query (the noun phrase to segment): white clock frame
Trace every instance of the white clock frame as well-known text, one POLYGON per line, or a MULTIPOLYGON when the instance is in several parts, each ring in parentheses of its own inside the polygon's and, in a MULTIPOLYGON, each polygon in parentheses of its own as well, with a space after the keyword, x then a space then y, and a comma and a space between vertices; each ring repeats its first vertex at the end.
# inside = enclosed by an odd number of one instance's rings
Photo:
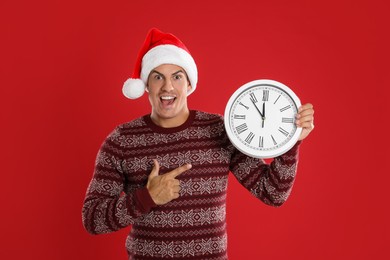
MULTIPOLYGON (((302 129, 295 126, 295 117, 301 104, 300 100, 294 92, 287 86, 275 80, 261 79, 246 83, 236 90, 230 98, 226 106, 224 116, 224 121, 225 127, 228 137, 233 145, 241 152, 249 156, 257 158, 273 158, 285 153, 293 147, 298 140, 302 129), (252 104, 243 105, 248 111, 251 107, 250 115, 247 119, 246 117, 238 119, 234 117, 234 113, 238 108, 239 102, 245 99, 248 104, 248 96, 255 91, 260 89, 267 90, 268 95, 272 89, 272 93, 277 92, 281 94, 271 107, 271 112, 272 116, 268 118, 267 124, 268 133, 272 138, 274 146, 268 148, 260 147, 260 141, 263 145, 264 139, 260 140, 260 135, 258 141, 259 147, 250 144, 255 135, 251 130, 248 135, 242 135, 238 132, 239 126, 246 125, 245 131, 254 128, 253 117, 257 118, 252 114, 262 113, 255 106, 251 98, 252 104), (275 123, 275 118, 280 119, 279 117, 285 113, 285 109, 277 107, 276 103, 281 95, 291 106, 288 112, 290 125, 287 132, 283 127, 276 128, 276 126, 269 126, 269 124, 275 123), (286 138, 278 144, 275 140, 273 134, 277 137, 281 132, 286 138), (238 120, 243 123, 237 127, 234 120, 238 120), (281 112, 276 111, 277 109, 281 112)), ((262 123, 266 122, 267 118, 263 116, 262 123)), ((270 110, 269 104, 267 109, 270 110)), ((260 114, 256 116, 258 117, 262 115, 260 114)), ((269 116, 270 111, 267 111, 269 116)), ((260 130, 256 129, 257 133, 260 130)))

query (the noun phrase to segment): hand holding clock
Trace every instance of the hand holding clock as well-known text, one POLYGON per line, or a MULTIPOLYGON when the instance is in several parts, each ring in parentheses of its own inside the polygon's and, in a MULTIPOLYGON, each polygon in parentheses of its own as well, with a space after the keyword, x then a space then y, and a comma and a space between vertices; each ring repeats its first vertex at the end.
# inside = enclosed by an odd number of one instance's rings
POLYGON ((301 127, 302 131, 298 140, 302 140, 306 138, 314 128, 314 109, 312 104, 308 103, 303 105, 299 108, 298 113, 296 116, 296 123, 297 127, 301 127))

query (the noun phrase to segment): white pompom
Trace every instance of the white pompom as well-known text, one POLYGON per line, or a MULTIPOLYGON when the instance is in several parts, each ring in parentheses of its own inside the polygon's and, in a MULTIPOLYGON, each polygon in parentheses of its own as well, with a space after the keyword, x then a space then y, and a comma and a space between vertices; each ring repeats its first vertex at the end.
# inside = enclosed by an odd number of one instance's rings
POLYGON ((136 99, 140 97, 144 94, 145 90, 145 85, 141 79, 134 79, 131 78, 127 79, 123 86, 122 91, 124 95, 125 96, 130 99, 136 99))

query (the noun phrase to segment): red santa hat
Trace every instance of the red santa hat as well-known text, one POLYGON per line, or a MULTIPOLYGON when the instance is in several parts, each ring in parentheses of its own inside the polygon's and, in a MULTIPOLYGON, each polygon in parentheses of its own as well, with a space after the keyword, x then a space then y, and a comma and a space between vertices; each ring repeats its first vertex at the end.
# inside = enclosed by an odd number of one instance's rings
POLYGON ((168 33, 164 33, 157 29, 153 28, 148 33, 144 43, 139 52, 138 55, 132 77, 130 78, 124 83, 122 91, 125 96, 130 99, 136 99, 140 97, 144 94, 149 74, 155 68, 163 64, 173 64, 182 67, 186 72, 192 87, 187 93, 188 96, 195 90, 198 78, 197 67, 193 58, 186 47, 178 38, 173 35, 168 33))

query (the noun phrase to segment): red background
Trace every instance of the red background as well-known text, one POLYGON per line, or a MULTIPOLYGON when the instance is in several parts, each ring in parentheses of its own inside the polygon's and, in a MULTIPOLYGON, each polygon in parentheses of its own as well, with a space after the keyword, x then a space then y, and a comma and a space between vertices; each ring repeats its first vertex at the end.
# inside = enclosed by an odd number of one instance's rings
POLYGON ((242 84, 255 79, 266 78, 278 80, 290 86, 303 101, 315 104, 315 130, 301 146, 299 171, 292 195, 284 206, 277 209, 266 206, 253 197, 230 177, 227 210, 230 259, 389 259, 389 197, 388 193, 389 171, 387 159, 389 155, 389 95, 389 20, 385 0, 349 1, 334 0, 322 1, 235 1, 230 3, 213 1, 103 1, 49 0, 25 1, 1 0, 0 7, 1 44, 0 48, 1 120, 1 241, 0 259, 126 259, 124 244, 129 228, 107 235, 93 236, 86 233, 81 224, 81 209, 84 195, 92 174, 96 153, 107 134, 117 125, 148 113, 150 108, 146 97, 135 101, 127 100, 121 93, 122 84, 131 74, 137 53, 148 30, 153 26, 175 34, 185 42, 198 64, 199 82, 196 92, 189 97, 190 108, 222 114, 229 96, 242 84))

